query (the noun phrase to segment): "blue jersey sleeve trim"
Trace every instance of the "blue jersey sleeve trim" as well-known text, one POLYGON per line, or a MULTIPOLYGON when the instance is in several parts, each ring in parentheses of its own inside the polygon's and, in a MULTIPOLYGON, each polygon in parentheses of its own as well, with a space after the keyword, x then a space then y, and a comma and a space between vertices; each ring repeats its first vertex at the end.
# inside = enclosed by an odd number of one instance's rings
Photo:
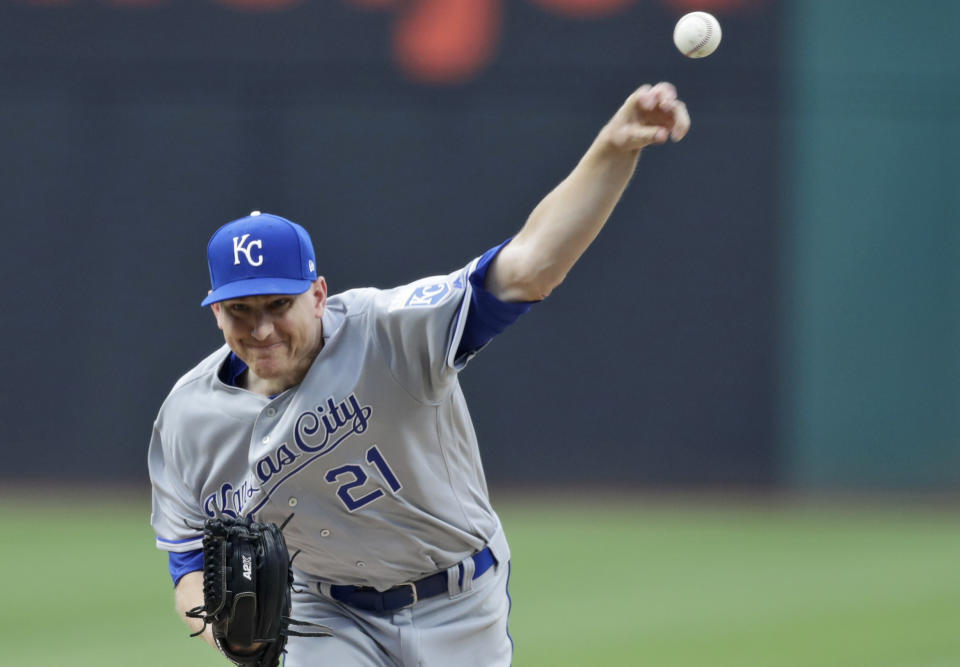
POLYGON ((170 552, 169 557, 169 571, 175 587, 182 577, 190 572, 203 570, 203 553, 202 549, 198 549, 181 553, 170 552))
POLYGON ((469 278, 472 288, 471 301, 464 329, 457 352, 457 357, 476 352, 530 309, 535 302, 503 302, 486 289, 485 281, 490 265, 499 252, 511 241, 512 237, 483 254, 469 278))
POLYGON ((194 541, 203 537, 200 535, 197 537, 192 537, 184 539, 178 540, 169 540, 159 537, 155 538, 160 542, 168 544, 182 544, 194 541))

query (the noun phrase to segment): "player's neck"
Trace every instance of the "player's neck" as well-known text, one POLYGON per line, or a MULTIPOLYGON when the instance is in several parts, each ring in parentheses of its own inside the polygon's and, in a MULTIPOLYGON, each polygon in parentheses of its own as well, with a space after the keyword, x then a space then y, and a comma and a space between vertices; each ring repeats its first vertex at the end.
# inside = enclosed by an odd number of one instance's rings
POLYGON ((257 377, 249 368, 242 378, 243 387, 249 391, 268 397, 275 396, 298 384, 301 378, 293 382, 287 379, 275 378, 266 379, 257 377))

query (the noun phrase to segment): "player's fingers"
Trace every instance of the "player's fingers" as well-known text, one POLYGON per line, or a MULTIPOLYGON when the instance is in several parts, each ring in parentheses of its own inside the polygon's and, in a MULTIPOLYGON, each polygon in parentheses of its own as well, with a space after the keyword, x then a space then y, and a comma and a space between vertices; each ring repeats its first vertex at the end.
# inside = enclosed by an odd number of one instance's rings
POLYGON ((661 144, 666 142, 669 136, 669 131, 666 127, 650 125, 630 125, 622 128, 615 138, 615 142, 619 144, 624 148, 634 150, 638 150, 646 146, 653 144, 661 144))
POLYGON ((643 110, 649 110, 654 108, 656 104, 656 99, 651 94, 652 85, 646 84, 636 90, 631 96, 630 102, 636 106, 643 110))
POLYGON ((666 82, 659 82, 651 88, 651 93, 656 96, 658 103, 676 100, 678 95, 676 87, 672 83, 666 82))
POLYGON ((677 101, 677 91, 675 86, 668 82, 661 82, 653 86, 647 85, 641 87, 635 92, 634 97, 636 103, 636 107, 642 114, 659 109, 668 111, 672 109, 672 104, 677 101))
POLYGON ((671 139, 675 142, 679 141, 685 137, 689 130, 691 125, 691 120, 686 105, 681 101, 677 100, 674 104, 673 110, 674 122, 670 132, 671 139))

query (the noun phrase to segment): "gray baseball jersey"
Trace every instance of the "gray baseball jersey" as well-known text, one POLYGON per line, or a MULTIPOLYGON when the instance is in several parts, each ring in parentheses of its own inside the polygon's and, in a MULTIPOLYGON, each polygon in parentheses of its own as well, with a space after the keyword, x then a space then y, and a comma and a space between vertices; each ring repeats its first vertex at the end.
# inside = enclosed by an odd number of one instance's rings
POLYGON ((389 290, 357 289, 330 297, 322 319, 324 345, 301 384, 271 399, 223 383, 217 373, 231 351, 224 345, 179 380, 166 399, 155 422, 148 458, 153 490, 152 522, 160 549, 183 552, 201 548, 198 525, 216 514, 256 514, 259 520, 281 522, 294 512, 295 516, 284 531, 290 550, 298 550, 297 569, 322 582, 373 586, 381 590, 448 567, 491 543, 499 563, 510 559, 498 517, 490 505, 475 434, 457 376, 470 357, 455 358, 470 302, 469 276, 477 260, 461 270, 389 290))

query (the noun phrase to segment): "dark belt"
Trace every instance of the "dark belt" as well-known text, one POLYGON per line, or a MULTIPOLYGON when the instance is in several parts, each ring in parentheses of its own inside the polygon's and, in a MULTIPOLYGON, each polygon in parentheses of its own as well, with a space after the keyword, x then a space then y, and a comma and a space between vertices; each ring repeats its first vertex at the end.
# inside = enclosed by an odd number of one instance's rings
MULTIPOLYGON (((364 611, 391 612, 412 606, 421 600, 436 596, 448 590, 448 572, 444 570, 414 582, 402 584, 382 592, 370 587, 364 587, 335 585, 330 587, 330 594, 334 599, 364 611)), ((472 556, 475 566, 473 579, 478 578, 497 562, 488 546, 472 556)), ((462 587, 463 567, 461 562, 459 583, 462 587)))

